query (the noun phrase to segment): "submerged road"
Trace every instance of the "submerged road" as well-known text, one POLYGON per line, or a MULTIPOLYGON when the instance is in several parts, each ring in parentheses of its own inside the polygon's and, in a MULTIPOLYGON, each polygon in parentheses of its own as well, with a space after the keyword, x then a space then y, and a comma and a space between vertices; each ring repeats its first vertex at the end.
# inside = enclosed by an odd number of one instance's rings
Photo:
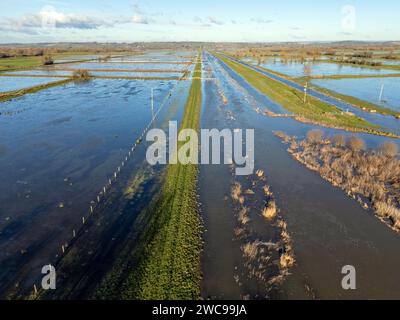
MULTIPOLYGON (((320 100, 326 103, 334 106, 344 111, 350 111, 356 115, 365 119, 370 122, 378 125, 389 130, 391 132, 396 134, 400 134, 400 120, 395 118, 392 116, 387 116, 379 114, 374 114, 367 112, 355 107, 351 104, 334 97, 325 94, 318 91, 314 89, 308 88, 307 93, 311 96, 320 100)), ((225 57, 246 67, 251 69, 272 79, 280 82, 292 88, 303 92, 305 87, 293 81, 273 73, 263 70, 239 60, 225 54, 221 54, 225 57)))
MULTIPOLYGON (((347 197, 345 193, 324 180, 319 175, 303 166, 289 155, 284 145, 273 135, 272 130, 282 130, 300 135, 317 126, 301 123, 289 118, 272 118, 258 114, 253 109, 258 105, 269 102, 251 93, 247 83, 223 63, 210 54, 205 54, 205 67, 211 69, 216 82, 204 82, 204 100, 202 122, 202 128, 255 128, 256 168, 266 172, 266 181, 274 193, 282 215, 288 224, 288 230, 292 238, 297 263, 277 294, 271 298, 286 299, 398 299, 400 295, 400 275, 394 271, 400 268, 400 257, 396 254, 400 245, 400 237, 375 217, 372 212, 363 210, 357 202, 347 197), (342 268, 349 264, 356 268, 357 290, 344 291, 341 284, 343 277, 342 268), (217 93, 222 90, 228 101, 225 105, 217 93)), ((200 171, 200 195, 205 223, 205 255, 203 259, 203 282, 202 293, 204 298, 241 298, 248 295, 253 299, 262 292, 262 285, 256 288, 249 285, 249 279, 241 277, 239 282, 234 280, 243 262, 240 255, 240 244, 233 240, 233 228, 235 224, 234 212, 228 201, 232 177, 225 166, 201 166, 200 171)), ((264 229, 267 237, 268 230, 264 229)))

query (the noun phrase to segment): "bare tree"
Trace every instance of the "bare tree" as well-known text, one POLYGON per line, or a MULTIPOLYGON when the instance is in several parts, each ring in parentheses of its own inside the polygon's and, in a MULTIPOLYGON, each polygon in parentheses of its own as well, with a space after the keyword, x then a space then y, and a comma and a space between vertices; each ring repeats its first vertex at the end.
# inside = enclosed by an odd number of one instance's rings
POLYGON ((348 143, 348 147, 354 152, 358 152, 365 149, 365 141, 358 137, 353 136, 349 138, 348 143))

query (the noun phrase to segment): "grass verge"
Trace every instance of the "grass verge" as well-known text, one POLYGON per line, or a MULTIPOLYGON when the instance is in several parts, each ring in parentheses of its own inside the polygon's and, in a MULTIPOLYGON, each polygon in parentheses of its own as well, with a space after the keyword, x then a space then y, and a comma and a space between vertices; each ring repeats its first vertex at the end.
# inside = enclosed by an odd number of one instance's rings
POLYGON ((0 93, 0 102, 2 102, 10 100, 24 95, 27 94, 35 93, 42 90, 57 86, 63 85, 73 81, 72 77, 71 79, 66 79, 59 81, 52 82, 35 86, 28 88, 4 93, 0 93))
MULTIPOLYGON (((373 103, 359 99, 355 97, 338 93, 338 92, 321 87, 311 83, 311 87, 316 90, 327 95, 334 97, 340 100, 348 103, 355 107, 356 107, 365 111, 371 112, 375 112, 384 115, 388 115, 393 116, 400 119, 400 112, 398 112, 389 108, 383 107, 373 103)), ((307 80, 303 79, 296 79, 295 81, 303 86, 307 80)))
MULTIPOLYGON (((146 224, 145 237, 146 241, 141 260, 135 270, 128 276, 123 295, 123 299, 154 299, 158 300, 195 299, 200 298, 200 287, 201 275, 200 264, 201 242, 201 221, 198 210, 197 195, 197 185, 198 169, 196 165, 172 164, 168 166, 163 187, 160 195, 152 208, 150 224, 146 224)), ((180 130, 188 128, 198 130, 201 105, 201 79, 193 79, 180 130)), ((201 71, 201 62, 197 61, 195 71, 201 71)))
POLYGON ((287 110, 294 113, 296 120, 303 122, 308 122, 328 127, 352 131, 369 133, 379 135, 390 136, 394 136, 393 134, 380 130, 380 127, 367 121, 364 119, 345 112, 334 106, 323 102, 311 96, 306 97, 308 102, 304 103, 304 94, 297 90, 263 75, 256 71, 246 67, 219 54, 214 54, 258 90, 279 104, 287 110))

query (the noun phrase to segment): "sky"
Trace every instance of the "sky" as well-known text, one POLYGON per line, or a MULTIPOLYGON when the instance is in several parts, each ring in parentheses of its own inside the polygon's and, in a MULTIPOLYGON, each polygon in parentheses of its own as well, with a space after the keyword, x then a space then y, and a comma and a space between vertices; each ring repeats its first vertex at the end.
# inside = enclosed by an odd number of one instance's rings
POLYGON ((351 1, 333 0, 328 1, 294 0, 271 1, 267 0, 203 0, 199 1, 185 0, 48 0, 0 0, 0 43, 69 42, 132 42, 177 41, 244 42, 285 42, 357 40, 370 41, 400 41, 400 0, 355 0, 351 1))

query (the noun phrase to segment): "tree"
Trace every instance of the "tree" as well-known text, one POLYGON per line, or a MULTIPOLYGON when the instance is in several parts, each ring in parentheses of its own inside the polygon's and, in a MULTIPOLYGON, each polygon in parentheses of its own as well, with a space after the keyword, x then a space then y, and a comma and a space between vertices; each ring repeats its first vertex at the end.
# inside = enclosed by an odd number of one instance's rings
POLYGON ((53 60, 52 56, 48 55, 45 55, 42 59, 43 66, 44 65, 52 65, 54 64, 54 60, 53 60))
POLYGON ((358 137, 352 136, 351 138, 350 136, 348 143, 348 147, 354 152, 358 152, 365 149, 365 141, 358 137))

